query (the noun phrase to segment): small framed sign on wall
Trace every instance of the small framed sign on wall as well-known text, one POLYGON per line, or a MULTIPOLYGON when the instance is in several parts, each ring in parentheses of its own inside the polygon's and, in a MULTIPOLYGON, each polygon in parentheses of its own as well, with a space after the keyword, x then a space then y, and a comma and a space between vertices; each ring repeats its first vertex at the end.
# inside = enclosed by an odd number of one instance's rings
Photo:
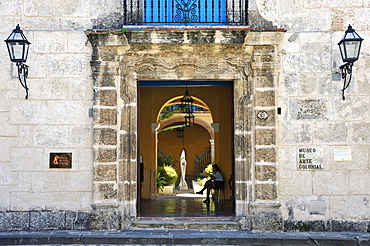
POLYGON ((337 162, 341 162, 352 161, 352 155, 351 148, 334 148, 334 161, 337 162))
POLYGON ((72 168, 72 153, 50 153, 49 163, 49 167, 52 168, 72 168))

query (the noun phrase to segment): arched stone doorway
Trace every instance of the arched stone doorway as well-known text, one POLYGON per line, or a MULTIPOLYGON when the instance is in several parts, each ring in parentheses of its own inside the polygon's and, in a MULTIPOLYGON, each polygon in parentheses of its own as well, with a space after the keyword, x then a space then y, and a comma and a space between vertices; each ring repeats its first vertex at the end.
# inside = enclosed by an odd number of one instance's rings
MULTIPOLYGON (((193 99, 195 100, 193 104, 194 108, 194 127, 182 127, 183 138, 177 138, 177 131, 172 129, 177 126, 183 126, 184 122, 184 114, 180 113, 174 109, 170 114, 170 108, 178 108, 181 104, 179 100, 183 95, 178 96, 171 99, 162 106, 163 110, 158 120, 159 125, 156 128, 156 133, 152 127, 152 134, 142 137, 146 139, 157 134, 156 139, 156 148, 161 151, 157 152, 162 156, 170 155, 171 158, 178 159, 182 150, 186 151, 188 165, 187 172, 188 183, 191 187, 192 180, 204 169, 206 164, 196 159, 203 154, 207 153, 207 164, 217 161, 222 161, 219 164, 223 169, 228 178, 232 173, 232 150, 231 129, 227 138, 223 135, 223 142, 221 145, 224 150, 229 149, 221 154, 215 154, 215 135, 218 135, 218 126, 214 130, 213 125, 221 125, 224 127, 231 128, 232 117, 231 102, 231 82, 217 81, 219 82, 199 82, 198 87, 207 85, 207 88, 199 88, 193 87, 196 82, 192 81, 194 85, 191 89, 193 99), (212 110, 217 111, 216 117, 220 119, 218 111, 223 111, 221 122, 214 123, 212 114, 212 110), (206 94, 205 98, 212 97, 210 101, 211 107, 192 93, 194 93, 198 96, 206 94), (224 103, 220 105, 219 100, 214 100, 221 97, 224 103), (223 94, 220 92, 227 90, 229 91, 223 94)), ((140 98, 145 97, 151 101, 156 100, 162 101, 162 92, 159 90, 155 91, 162 82, 155 81, 151 82, 156 85, 156 88, 150 92, 145 88, 140 98)), ((179 88, 166 88, 166 94, 171 95, 174 93, 184 93, 185 82, 175 81, 172 86, 184 85, 179 88)), ((174 165, 180 176, 179 163, 175 161, 174 165)), ((143 107, 148 107, 147 99, 142 99, 146 102, 139 104, 143 107)), ((153 120, 157 109, 152 107, 151 111, 153 120)), ((147 150, 140 150, 142 155, 145 151, 145 156, 149 156, 147 150)), ((143 144, 139 149, 148 148, 147 144, 143 144)), ((145 195, 143 197, 148 199, 151 196, 145 195)), ((146 181, 153 180, 146 177, 146 181)), ((143 117, 148 117, 146 112, 143 117)), ((152 164, 151 169, 156 168, 152 164)), ((148 190, 149 186, 143 189, 148 190)), ((167 80, 164 85, 169 83, 167 80)), ((152 183, 150 186, 156 185, 152 183)), ((228 194, 228 197, 232 194, 228 194)))
MULTIPOLYGON (((196 177, 195 163, 196 157, 210 148, 210 140, 215 140, 214 146, 219 150, 221 149, 224 151, 215 151, 215 160, 220 166, 224 176, 228 178, 232 174, 233 166, 233 161, 232 122, 233 118, 232 109, 232 91, 231 82, 222 81, 204 82, 192 82, 200 84, 191 88, 190 92, 195 99, 200 98, 206 102, 209 107, 209 113, 212 112, 212 119, 207 121, 206 116, 199 113, 194 113, 195 117, 195 127, 185 127, 185 138, 182 146, 182 141, 176 141, 176 137, 175 132, 170 131, 158 133, 161 128, 156 125, 157 117, 158 113, 166 102, 174 96, 183 94, 185 90, 185 82, 177 81, 172 81, 172 83, 178 85, 182 83, 182 87, 165 86, 159 87, 160 81, 151 81, 157 86, 151 86, 148 82, 144 87, 140 85, 139 133, 139 150, 144 159, 144 169, 142 186, 141 191, 141 198, 148 199, 155 198, 157 193, 156 184, 156 178, 157 146, 162 150, 168 149, 164 153, 178 159, 183 148, 186 149, 189 166, 192 175, 196 177), (221 126, 221 131, 215 133, 214 129, 210 129, 214 121, 221 126), (165 140, 169 143, 160 142, 162 135, 162 140, 165 140), (205 83, 209 86, 204 87, 205 83)), ((172 124, 179 119, 174 117, 167 122, 172 124)), ((226 189, 227 197, 231 195, 226 189)), ((165 81, 164 85, 170 82, 165 81)))
MULTIPOLYGON (((214 124, 212 114, 208 105, 202 100, 193 96, 191 98, 194 100, 192 104, 193 109, 194 123, 191 127, 185 125, 185 115, 181 109, 183 105, 180 100, 183 96, 183 95, 173 98, 164 105, 158 118, 159 127, 157 132, 159 132, 157 146, 158 152, 165 156, 175 154, 175 156, 184 150, 186 154, 185 156, 187 163, 186 174, 188 186, 191 180, 198 176, 205 163, 215 162, 215 130, 213 126, 219 124, 214 124), (198 139, 195 145, 189 140, 189 135, 191 138, 194 134, 198 139), (189 150, 190 144, 194 145, 196 149, 194 150, 189 150), (201 160, 199 156, 203 156, 201 160)), ((181 173, 178 166, 178 172, 180 176, 181 173)))
POLYGON ((233 110, 234 114, 233 151, 235 194, 235 216, 238 220, 242 229, 255 230, 281 230, 281 219, 276 190, 276 180, 275 93, 278 76, 275 71, 277 58, 275 46, 279 43, 282 33, 277 31, 232 30, 194 30, 180 29, 175 32, 166 30, 141 30, 129 29, 115 32, 103 31, 86 31, 93 48, 91 65, 95 91, 94 110, 94 164, 95 172, 93 209, 91 213, 91 229, 116 229, 129 228, 130 222, 137 217, 137 175, 139 155, 138 150, 138 123, 137 115, 138 105, 137 82, 143 80, 222 80, 233 81, 233 110), (258 118, 258 112, 267 112, 268 118, 258 118))

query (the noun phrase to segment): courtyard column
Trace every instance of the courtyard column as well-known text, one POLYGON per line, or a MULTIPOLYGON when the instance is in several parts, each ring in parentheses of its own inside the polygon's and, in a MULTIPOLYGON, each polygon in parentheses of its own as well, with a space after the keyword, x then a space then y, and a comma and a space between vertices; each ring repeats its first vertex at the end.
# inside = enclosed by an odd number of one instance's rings
POLYGON ((210 142, 211 156, 211 162, 214 163, 215 161, 215 152, 214 143, 214 139, 210 139, 209 142, 210 142))

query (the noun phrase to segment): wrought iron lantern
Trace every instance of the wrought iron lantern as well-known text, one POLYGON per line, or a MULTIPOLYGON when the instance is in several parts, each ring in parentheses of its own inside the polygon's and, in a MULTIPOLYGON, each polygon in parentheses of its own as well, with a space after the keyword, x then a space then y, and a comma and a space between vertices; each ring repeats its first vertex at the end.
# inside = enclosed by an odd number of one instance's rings
POLYGON ((177 138, 184 138, 184 127, 180 127, 178 128, 177 129, 177 138))
POLYGON ((353 26, 349 25, 341 41, 338 43, 342 59, 345 64, 341 66, 340 66, 342 78, 344 81, 342 92, 342 97, 345 101, 344 90, 347 89, 351 81, 352 75, 352 69, 354 62, 358 60, 363 39, 358 35, 352 27, 353 26))
POLYGON ((182 113, 185 113, 185 117, 184 115, 185 121, 185 126, 188 127, 193 127, 194 123, 193 106, 194 99, 191 96, 188 91, 187 86, 187 82, 186 85, 186 90, 184 96, 180 99, 181 103, 181 109, 182 113))
POLYGON ((193 110, 193 104, 194 100, 189 93, 187 89, 186 90, 184 96, 180 99, 181 103, 181 109, 182 113, 186 113, 194 111, 193 110))
POLYGON ((194 125, 194 118, 195 118, 192 112, 188 112, 188 114, 187 112, 184 118, 185 118, 185 126, 188 127, 193 127, 194 125))
POLYGON ((26 91, 26 94, 25 99, 28 99, 28 89, 26 79, 28 76, 28 66, 23 63, 27 61, 27 58, 29 49, 29 45, 31 44, 24 35, 18 24, 16 27, 6 40, 3 40, 6 42, 9 55, 12 62, 16 62, 18 73, 18 77, 20 82, 22 86, 26 91))

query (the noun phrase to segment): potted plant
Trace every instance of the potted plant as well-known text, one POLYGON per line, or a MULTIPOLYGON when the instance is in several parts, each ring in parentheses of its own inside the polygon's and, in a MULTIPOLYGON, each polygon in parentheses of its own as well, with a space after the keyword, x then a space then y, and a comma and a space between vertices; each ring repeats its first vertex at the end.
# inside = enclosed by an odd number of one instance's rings
POLYGON ((163 176, 161 176, 161 175, 158 171, 157 176, 157 189, 162 191, 164 190, 164 186, 166 186, 167 182, 165 180, 163 176))
POLYGON ((161 193, 168 194, 173 192, 173 188, 178 178, 178 175, 175 169, 171 166, 164 166, 166 165, 158 167, 157 180, 157 187, 159 187, 158 192, 161 193))
POLYGON ((208 179, 201 176, 197 176, 194 181, 193 179, 192 182, 192 186, 194 194, 197 194, 195 193, 201 191, 204 185, 207 180, 208 179))
POLYGON ((193 190, 194 194, 202 189, 207 180, 211 179, 210 178, 210 177, 206 175, 201 175, 205 173, 212 174, 212 169, 213 171, 212 165, 215 163, 211 163, 209 164, 208 164, 201 174, 195 178, 196 179, 192 181, 193 190))

